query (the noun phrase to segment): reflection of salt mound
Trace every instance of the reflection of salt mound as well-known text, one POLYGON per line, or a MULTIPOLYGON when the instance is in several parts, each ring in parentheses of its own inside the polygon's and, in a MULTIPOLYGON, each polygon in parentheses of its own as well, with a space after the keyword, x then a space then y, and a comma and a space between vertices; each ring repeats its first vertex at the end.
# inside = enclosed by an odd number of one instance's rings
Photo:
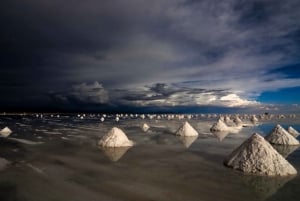
POLYGON ((263 137, 256 133, 255 132, 252 136, 243 143, 229 155, 228 159, 225 160, 225 165, 241 171, 247 173, 251 173, 260 175, 264 175, 273 176, 278 175, 283 176, 297 174, 296 169, 277 152, 263 137))
POLYGON ((291 126, 289 126, 287 131, 293 136, 296 138, 296 136, 297 138, 299 134, 297 130, 296 130, 291 126))
POLYGON ((229 129, 227 125, 220 119, 215 123, 214 123, 212 127, 209 129, 212 131, 228 131, 229 129))
POLYGON ((1 130, 0 131, 0 135, 3 137, 7 137, 12 133, 11 129, 10 129, 7 127, 6 127, 1 130))
POLYGON ((149 130, 150 126, 148 124, 144 123, 142 126, 142 130, 145 132, 147 132, 149 130))
POLYGON ((223 141, 223 139, 230 133, 227 131, 212 131, 213 135, 217 137, 219 140, 219 141, 223 141))
POLYGON ((265 137, 266 140, 273 144, 290 145, 298 145, 299 143, 299 141, 278 124, 271 132, 270 134, 265 137))
POLYGON ((119 159, 123 157, 123 155, 132 147, 126 146, 128 147, 103 147, 101 148, 111 161, 115 161, 114 162, 119 160, 119 159))
POLYGON ((0 158, 0 171, 4 170, 7 166, 8 164, 9 166, 10 162, 3 158, 0 158))
POLYGON ((176 135, 183 136, 198 136, 198 132, 186 121, 176 132, 176 135))
POLYGON ((249 175, 250 176, 244 176, 242 179, 245 184, 254 194, 259 200, 265 200, 271 196, 273 195, 288 182, 296 176, 294 175, 283 177, 265 177, 249 175))
POLYGON ((98 145, 104 147, 124 147, 133 146, 133 141, 129 140, 124 132, 120 129, 116 127, 114 127, 99 141, 98 145))
POLYGON ((287 156, 289 155, 293 152, 298 149, 298 146, 292 145, 294 146, 288 145, 273 145, 273 148, 285 158, 289 157, 287 156))
POLYGON ((189 148, 198 137, 199 136, 180 136, 179 138, 180 140, 186 148, 189 148))

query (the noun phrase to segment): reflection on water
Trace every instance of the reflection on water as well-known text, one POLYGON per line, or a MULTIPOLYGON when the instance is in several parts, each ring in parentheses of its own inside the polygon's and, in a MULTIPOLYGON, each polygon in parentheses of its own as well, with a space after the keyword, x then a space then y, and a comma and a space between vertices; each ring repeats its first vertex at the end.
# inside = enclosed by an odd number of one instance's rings
POLYGON ((273 195, 288 182, 294 178, 296 177, 296 175, 284 177, 274 177, 258 176, 250 175, 246 175, 242 178, 247 188, 249 188, 254 193, 257 198, 261 200, 265 200, 273 195))
POLYGON ((294 152, 294 151, 298 149, 299 146, 295 145, 272 145, 274 149, 276 149, 278 153, 279 153, 285 158, 289 157, 287 156, 289 155, 294 152))
POLYGON ((220 140, 218 141, 223 141, 224 139, 229 133, 228 131, 216 131, 212 132, 214 136, 218 138, 220 140))
POLYGON ((123 155, 132 147, 101 147, 100 149, 104 151, 104 152, 112 162, 113 160, 114 162, 119 160, 119 159, 123 157, 123 155))
POLYGON ((177 136, 178 139, 179 137, 179 139, 186 148, 189 148, 198 137, 199 136, 177 136))
MULTIPOLYGON (((11 163, 9 167, 0 172, 0 200, 29 201, 50 201, 54 200, 61 201, 70 200, 74 201, 91 200, 129 200, 158 200, 162 201, 177 200, 231 201, 282 200, 300 200, 300 194, 280 193, 280 198, 277 192, 293 192, 300 183, 300 176, 293 178, 269 178, 244 175, 223 166, 223 159, 254 132, 258 130, 263 133, 270 132, 264 127, 251 127, 243 128, 238 134, 218 133, 196 137, 177 137, 173 134, 184 121, 176 120, 142 120, 151 126, 151 135, 141 132, 140 120, 123 120, 119 122, 111 121, 107 118, 104 123, 100 123, 99 119, 80 120, 69 118, 58 119, 2 119, 3 124, 7 125, 14 131, 11 137, 19 140, 0 139, 0 158, 4 158, 11 163), (96 142, 114 126, 119 126, 130 138, 138 144, 128 151, 129 147, 99 149, 96 142), (42 138, 43 144, 35 143, 41 140, 42 138), (61 140, 65 137, 69 140, 61 140), (26 127, 22 124, 31 125, 26 127)), ((209 129, 215 120, 190 120, 199 133, 209 133, 209 129)), ((288 159, 299 172, 300 168, 300 157, 299 149, 291 153, 288 159)), ((289 123, 296 127, 298 123, 289 123)))

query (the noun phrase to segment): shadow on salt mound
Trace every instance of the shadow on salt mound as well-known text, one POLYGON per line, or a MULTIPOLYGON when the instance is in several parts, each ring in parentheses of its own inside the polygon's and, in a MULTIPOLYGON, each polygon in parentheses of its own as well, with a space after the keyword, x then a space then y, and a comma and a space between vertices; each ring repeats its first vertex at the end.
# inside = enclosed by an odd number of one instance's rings
POLYGON ((105 154, 109 159, 110 161, 115 162, 121 159, 125 154, 131 147, 127 146, 128 147, 102 147, 100 148, 105 154))
POLYGON ((249 175, 245 175, 242 179, 244 184, 252 191, 257 198, 261 200, 265 200, 273 195, 287 183, 297 176, 296 175, 292 175, 284 177, 265 177, 249 175))
POLYGON ((198 136, 177 136, 182 143, 185 147, 186 148, 188 148, 197 140, 198 136))

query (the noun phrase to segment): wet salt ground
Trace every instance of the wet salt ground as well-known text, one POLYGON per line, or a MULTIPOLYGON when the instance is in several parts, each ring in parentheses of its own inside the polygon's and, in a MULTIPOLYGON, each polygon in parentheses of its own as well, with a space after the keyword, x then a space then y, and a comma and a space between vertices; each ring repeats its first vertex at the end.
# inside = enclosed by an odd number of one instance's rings
MULTIPOLYGON (((300 186, 300 179, 298 175, 294 177, 274 178, 259 177, 243 174, 223 166, 223 159, 255 131, 265 135, 278 123, 286 127, 290 125, 300 131, 299 121, 294 119, 288 119, 267 121, 258 126, 243 128, 239 134, 230 134, 221 141, 208 131, 215 119, 206 119, 188 120, 201 134, 187 149, 182 142, 188 141, 172 135, 185 120, 122 120, 117 123, 111 119, 100 124, 99 118, 95 118, 79 120, 75 117, 49 118, 41 119, 27 118, 0 118, 0 127, 9 126, 14 132, 10 137, 42 142, 43 144, 32 145, 0 139, 0 156, 12 162, 11 166, 0 172, 0 200, 44 200, 167 200, 300 200, 300 196, 297 192, 300 186), (113 127, 117 126, 124 130, 128 137, 136 142, 136 146, 126 150, 102 150, 97 147, 97 141, 113 127), (139 127, 145 122, 151 126, 150 132, 144 133, 139 127)), ((287 159, 300 173, 300 150, 298 149, 288 155, 287 159)))

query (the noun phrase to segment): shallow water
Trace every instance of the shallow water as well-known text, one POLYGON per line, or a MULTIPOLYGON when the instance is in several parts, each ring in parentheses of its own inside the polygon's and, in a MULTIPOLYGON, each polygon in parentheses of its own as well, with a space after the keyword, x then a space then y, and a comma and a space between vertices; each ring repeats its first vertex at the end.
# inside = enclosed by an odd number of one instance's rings
MULTIPOLYGON (((300 124, 298 119, 287 119, 266 121, 254 127, 246 127, 236 134, 220 134, 214 135, 209 132, 210 127, 216 119, 210 119, 202 118, 189 120, 190 124, 201 134, 197 139, 176 137, 172 135, 185 120, 158 120, 122 119, 118 123, 111 118, 102 123, 95 117, 81 120, 74 116, 55 118, 46 117, 42 118, 30 117, 1 117, 0 127, 8 126, 14 131, 9 138, 23 139, 28 141, 18 141, 0 138, 0 156, 11 162, 10 166, 0 172, 0 201, 10 200, 29 201, 41 200, 45 201, 56 200, 91 200, 150 200, 202 200, 206 201, 213 200, 300 200, 298 190, 300 186, 300 176, 270 178, 247 175, 223 166, 223 159, 254 132, 258 132, 265 136, 278 122, 285 127, 291 125, 300 131, 300 124), (114 126, 121 128, 136 145, 128 149, 101 149, 97 147, 97 141, 114 126), (148 123, 151 127, 148 132, 143 132, 140 127, 144 123, 148 123)), ((300 172, 300 149, 288 150, 284 149, 286 158, 300 172)))

